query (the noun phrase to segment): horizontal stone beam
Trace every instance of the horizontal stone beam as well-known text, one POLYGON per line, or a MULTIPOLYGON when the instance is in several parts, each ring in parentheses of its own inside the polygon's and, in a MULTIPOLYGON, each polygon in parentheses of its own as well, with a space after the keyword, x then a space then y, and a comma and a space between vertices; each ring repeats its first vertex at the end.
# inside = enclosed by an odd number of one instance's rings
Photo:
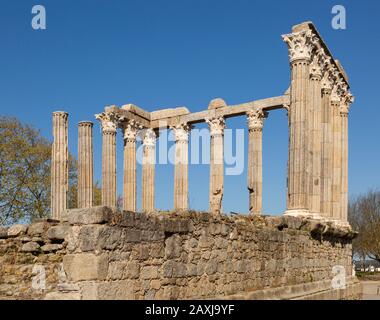
POLYGON ((129 111, 145 119, 150 121, 151 119, 151 113, 147 111, 146 111, 139 107, 135 105, 131 104, 127 104, 121 107, 122 111, 123 110, 129 111))
POLYGON ((246 113, 254 108, 260 108, 266 111, 282 108, 290 103, 289 95, 285 95, 258 100, 253 101, 236 105, 232 105, 220 108, 191 113, 184 107, 169 109, 158 110, 150 113, 132 104, 126 105, 120 108, 116 106, 105 107, 105 113, 112 113, 129 120, 134 120, 145 128, 150 128, 154 129, 165 128, 185 123, 191 124, 204 123, 206 118, 222 117, 227 118, 245 115, 246 113))
POLYGON ((133 109, 129 110, 128 110, 114 106, 110 107, 105 107, 105 112, 113 113, 119 116, 119 117, 123 117, 126 119, 135 121, 141 125, 146 128, 150 128, 150 120, 147 119, 139 114, 137 114, 141 112, 135 113, 134 114, 133 109))
POLYGON ((281 96, 258 100, 250 102, 237 105, 233 105, 217 109, 209 110, 202 111, 183 115, 158 119, 151 121, 150 126, 151 128, 155 129, 173 126, 183 123, 194 124, 205 122, 206 118, 222 117, 227 118, 245 115, 249 111, 254 108, 260 108, 267 111, 277 109, 283 108, 283 106, 289 104, 289 96, 285 95, 281 96))

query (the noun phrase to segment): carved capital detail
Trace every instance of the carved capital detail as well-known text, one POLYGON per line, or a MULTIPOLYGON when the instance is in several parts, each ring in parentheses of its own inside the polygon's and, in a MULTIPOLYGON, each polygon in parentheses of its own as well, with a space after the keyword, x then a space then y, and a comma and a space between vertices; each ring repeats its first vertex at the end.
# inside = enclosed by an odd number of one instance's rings
POLYGON ((211 136, 222 135, 224 134, 225 124, 225 119, 222 117, 217 117, 215 118, 207 118, 205 119, 206 123, 208 123, 210 130, 210 134, 211 136))
POLYGON ((156 143, 157 136, 156 132, 152 129, 148 128, 150 129, 146 129, 143 135, 143 145, 147 147, 154 147, 156 143))
POLYGON ((260 108, 256 108, 252 110, 248 112, 247 111, 247 115, 248 125, 249 131, 262 131, 264 123, 265 118, 268 116, 268 113, 264 111, 260 108))
POLYGON ((330 72, 326 70, 324 73, 323 77, 321 81, 321 86, 322 92, 324 92, 331 93, 333 86, 333 80, 330 72))
POLYGON ((96 114, 95 117, 100 122, 102 129, 103 133, 116 133, 118 125, 120 120, 118 116, 115 113, 111 112, 102 112, 104 113, 96 114))
POLYGON ((349 110, 351 105, 354 101, 354 97, 349 90, 346 90, 342 95, 340 108, 340 112, 342 116, 348 116, 349 110))
POLYGON ((321 80, 324 66, 324 63, 327 56, 326 55, 323 48, 321 48, 313 54, 310 66, 310 77, 319 80, 321 80))
POLYGON ((69 114, 67 112, 61 111, 55 111, 57 112, 53 112, 53 117, 57 118, 61 118, 65 121, 67 121, 68 117, 69 114))
POLYGON ((332 87, 331 98, 331 102, 334 104, 339 104, 341 100, 339 93, 339 88, 338 84, 334 84, 333 89, 332 87))
POLYGON ((140 130, 143 128, 139 123, 134 120, 130 119, 132 120, 124 120, 121 124, 123 131, 123 137, 126 142, 135 142, 139 130, 140 130))
POLYGON ((189 134, 191 129, 191 126, 185 123, 180 124, 175 126, 172 126, 171 129, 173 130, 175 138, 175 141, 179 143, 187 143, 189 138, 189 134))
POLYGON ((333 103, 337 103, 342 102, 340 103, 346 104, 346 100, 351 101, 353 98, 352 94, 349 93, 348 85, 346 83, 340 75, 341 74, 337 71, 339 70, 334 69, 332 73, 332 76, 334 79, 333 87, 331 96, 331 100, 333 103))
POLYGON ((350 105, 355 101, 355 97, 353 96, 351 92, 348 91, 345 95, 343 101, 346 103, 344 104, 350 105))
POLYGON ((314 33, 310 30, 284 35, 282 37, 285 43, 287 44, 289 52, 289 58, 291 63, 297 60, 309 60, 310 62, 312 51, 316 46, 319 40, 314 33))

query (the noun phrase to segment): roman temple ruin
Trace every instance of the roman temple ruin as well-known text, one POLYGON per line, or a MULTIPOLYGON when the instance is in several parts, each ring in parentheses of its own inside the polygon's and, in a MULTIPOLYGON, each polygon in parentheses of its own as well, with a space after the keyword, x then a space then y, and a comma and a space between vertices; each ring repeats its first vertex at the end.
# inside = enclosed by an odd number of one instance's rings
MULTIPOLYGON (((124 211, 136 211, 136 138, 139 131, 143 133, 142 196, 142 209, 146 212, 155 211, 155 146, 159 130, 168 128, 174 131, 176 142, 176 153, 174 187, 174 210, 188 210, 188 136, 193 125, 204 122, 209 126, 211 140, 209 208, 213 214, 220 215, 224 188, 223 134, 229 118, 242 116, 247 118, 249 134, 248 177, 249 205, 251 214, 262 214, 262 131, 265 119, 272 109, 284 108, 288 111, 289 123, 289 146, 287 208, 286 215, 311 217, 333 220, 343 225, 347 224, 348 160, 348 114, 353 97, 349 90, 348 78, 339 61, 334 58, 313 25, 306 23, 293 27, 293 33, 282 36, 288 47, 291 70, 290 89, 285 95, 229 106, 221 99, 213 100, 206 111, 192 113, 185 107, 148 112, 132 104, 127 104, 121 107, 110 106, 95 116, 102 128, 102 205, 116 207, 116 179, 123 176, 124 211), (116 173, 116 141, 119 127, 124 141, 124 172, 116 173)), ((66 209, 68 184, 67 122, 69 114, 56 111, 53 115, 53 126, 54 140, 52 156, 53 161, 52 190, 52 216, 60 220, 66 209)), ((78 188, 79 208, 92 207, 93 164, 92 147, 92 122, 80 122, 79 127, 79 175, 78 188)))
MULTIPOLYGON (((20 241, 16 250, 30 263, 17 262, 15 268, 43 261, 52 261, 48 271, 47 289, 35 292, 31 289, 23 289, 30 277, 7 289, 23 297, 54 299, 186 299, 192 298, 291 299, 327 298, 342 299, 356 297, 361 289, 352 273, 352 240, 356 234, 348 224, 348 115, 353 98, 347 76, 339 61, 335 59, 315 27, 310 21, 292 27, 291 33, 282 36, 289 53, 291 77, 289 88, 283 95, 232 105, 219 98, 211 101, 207 110, 193 113, 183 107, 148 112, 135 105, 109 106, 95 116, 101 126, 102 142, 102 178, 101 185, 102 207, 94 207, 93 184, 93 122, 78 123, 78 209, 67 210, 68 179, 68 114, 64 112, 53 112, 53 135, 51 189, 51 206, 52 220, 38 222, 10 236, 0 237, 4 243, 20 241), (272 110, 284 108, 288 113, 289 139, 287 183, 287 209, 283 216, 271 217, 262 215, 262 138, 264 122, 272 110), (224 131, 232 117, 246 117, 248 134, 248 157, 247 198, 250 214, 246 216, 227 216, 223 214, 222 205, 224 190, 224 131), (188 194, 189 133, 198 123, 207 123, 210 133, 210 160, 209 213, 189 211, 188 194), (171 129, 175 137, 174 209, 170 214, 155 211, 155 186, 156 140, 161 129, 171 129), (136 143, 138 134, 142 137, 143 149, 142 174, 142 213, 137 213, 136 143), (123 140, 123 172, 116 172, 116 142, 120 133, 123 140), (116 179, 123 180, 123 211, 116 209, 117 196, 116 179), (344 287, 333 287, 336 267, 341 267, 345 281, 344 287), (54 277, 55 268, 62 265, 64 280, 54 277)), ((1 280, 10 276, 3 272, 1 280)))

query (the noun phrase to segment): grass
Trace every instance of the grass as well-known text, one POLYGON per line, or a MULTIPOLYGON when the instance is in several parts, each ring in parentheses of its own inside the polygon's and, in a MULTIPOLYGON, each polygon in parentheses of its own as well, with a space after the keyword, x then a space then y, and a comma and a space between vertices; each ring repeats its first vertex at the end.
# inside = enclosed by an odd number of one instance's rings
POLYGON ((356 275, 359 280, 380 280, 380 273, 378 272, 364 272, 358 271, 357 270, 356 275))

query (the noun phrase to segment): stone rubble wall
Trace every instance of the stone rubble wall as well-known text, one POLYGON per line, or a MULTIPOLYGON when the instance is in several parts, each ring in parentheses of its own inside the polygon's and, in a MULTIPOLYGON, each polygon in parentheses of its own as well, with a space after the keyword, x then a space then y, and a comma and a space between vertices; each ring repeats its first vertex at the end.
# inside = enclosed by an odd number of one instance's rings
POLYGON ((75 209, 67 212, 67 222, 43 221, 27 226, 16 226, 0 229, 0 299, 205 299, 229 297, 248 298, 266 298, 261 293, 269 289, 298 288, 305 284, 314 284, 309 288, 320 288, 319 283, 324 283, 323 290, 327 290, 333 276, 333 266, 344 266, 350 284, 352 280, 352 240, 355 235, 349 228, 335 227, 332 224, 292 217, 236 216, 215 217, 207 213, 194 212, 141 214, 128 212, 118 212, 106 207, 98 207, 90 209, 75 209), (32 289, 33 269, 36 264, 46 268, 46 291, 32 289))
POLYGON ((58 290, 58 279, 63 260, 66 250, 65 234, 69 228, 69 224, 60 224, 56 221, 50 220, 44 220, 28 226, 24 225, 15 225, 9 228, 0 227, 0 299, 41 299, 45 297, 48 292, 58 290), (45 290, 40 289, 37 282, 32 286, 33 279, 38 273, 42 266, 45 273, 45 290))

